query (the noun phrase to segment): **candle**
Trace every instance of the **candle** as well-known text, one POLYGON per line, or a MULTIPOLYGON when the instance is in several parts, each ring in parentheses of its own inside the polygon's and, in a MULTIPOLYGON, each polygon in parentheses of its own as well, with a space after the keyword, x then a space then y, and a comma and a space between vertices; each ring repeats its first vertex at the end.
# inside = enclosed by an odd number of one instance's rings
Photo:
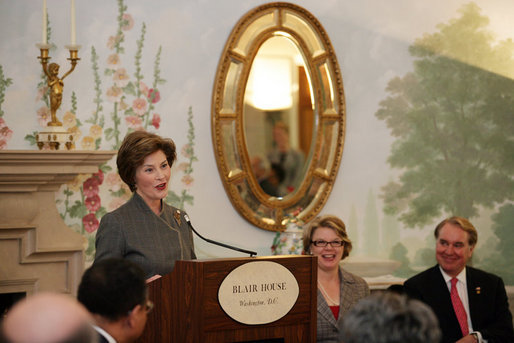
POLYGON ((71 0, 71 44, 72 46, 76 45, 76 31, 75 4, 75 0, 71 0))
POLYGON ((42 44, 46 45, 47 43, 47 1, 45 0, 43 0, 43 6, 42 25, 42 44))

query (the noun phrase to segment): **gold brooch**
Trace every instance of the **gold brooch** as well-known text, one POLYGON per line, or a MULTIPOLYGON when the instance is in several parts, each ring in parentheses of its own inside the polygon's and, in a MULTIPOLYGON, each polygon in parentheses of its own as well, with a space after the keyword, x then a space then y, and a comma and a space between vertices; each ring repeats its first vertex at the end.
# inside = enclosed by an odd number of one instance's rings
POLYGON ((476 294, 480 294, 481 292, 481 288, 480 287, 476 287, 475 291, 476 289, 476 294))
POLYGON ((180 227, 181 224, 181 218, 180 211, 178 210, 176 210, 174 214, 174 217, 180 227))

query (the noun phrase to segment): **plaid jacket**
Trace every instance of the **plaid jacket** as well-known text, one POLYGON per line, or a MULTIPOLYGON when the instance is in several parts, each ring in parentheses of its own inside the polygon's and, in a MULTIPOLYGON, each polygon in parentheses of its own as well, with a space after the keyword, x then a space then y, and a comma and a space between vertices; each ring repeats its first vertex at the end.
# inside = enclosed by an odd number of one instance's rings
POLYGON ((344 315, 361 299, 369 295, 370 291, 368 286, 364 279, 356 275, 350 273, 339 267, 339 275, 341 282, 340 298, 339 317, 337 321, 319 289, 318 288, 317 315, 317 343, 338 343, 342 340, 339 337, 344 315))

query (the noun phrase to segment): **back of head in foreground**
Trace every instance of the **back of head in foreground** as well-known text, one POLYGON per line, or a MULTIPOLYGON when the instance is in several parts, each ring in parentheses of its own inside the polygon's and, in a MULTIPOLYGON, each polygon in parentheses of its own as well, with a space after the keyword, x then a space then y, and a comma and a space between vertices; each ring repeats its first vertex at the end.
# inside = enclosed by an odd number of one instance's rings
POLYGON ((78 289, 78 299, 93 316, 96 325, 105 330, 119 342, 127 342, 132 341, 141 335, 147 320, 148 304, 145 274, 139 266, 128 260, 116 258, 109 258, 98 262, 85 271, 78 289))
POLYGON ((90 343, 97 342, 97 335, 91 325, 92 320, 90 315, 85 308, 70 296, 62 294, 52 293, 40 293, 30 296, 14 305, 2 322, 0 342, 7 343, 90 343))
POLYGON ((441 335, 437 320, 431 309, 421 302, 393 292, 380 292, 372 295, 359 301, 345 317, 340 342, 349 343, 439 343, 441 335))

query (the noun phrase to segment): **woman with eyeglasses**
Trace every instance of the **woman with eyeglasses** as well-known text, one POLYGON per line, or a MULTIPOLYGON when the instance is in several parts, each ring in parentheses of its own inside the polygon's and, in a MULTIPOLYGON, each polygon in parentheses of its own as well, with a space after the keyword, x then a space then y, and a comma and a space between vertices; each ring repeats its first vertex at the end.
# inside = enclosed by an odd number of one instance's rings
POLYGON ((315 218, 305 230, 303 234, 303 244, 305 253, 317 256, 318 260, 318 269, 317 333, 317 342, 341 342, 340 335, 344 315, 361 299, 370 294, 368 285, 362 278, 346 271, 340 267, 339 262, 348 256, 352 248, 352 243, 347 234, 344 222, 336 216, 326 215, 315 218))

